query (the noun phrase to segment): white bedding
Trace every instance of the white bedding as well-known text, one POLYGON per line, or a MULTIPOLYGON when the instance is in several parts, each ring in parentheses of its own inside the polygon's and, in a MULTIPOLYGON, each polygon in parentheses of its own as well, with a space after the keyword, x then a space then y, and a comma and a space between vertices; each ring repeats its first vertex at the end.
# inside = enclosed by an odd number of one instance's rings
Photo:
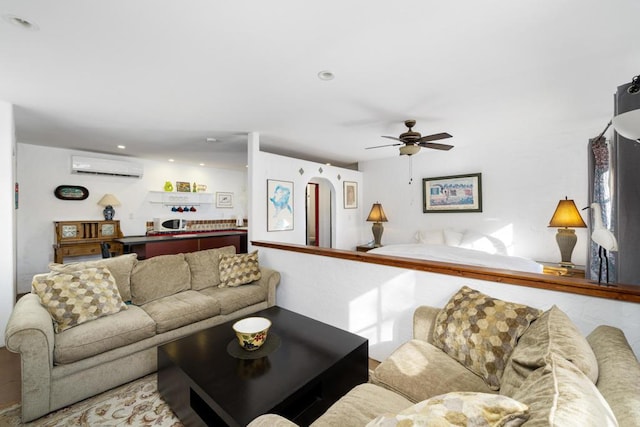
POLYGON ((538 273, 542 273, 543 266, 532 260, 526 258, 496 254, 492 254, 477 250, 445 245, 427 244, 403 244, 389 245, 371 250, 367 253, 437 261, 494 268, 538 273))

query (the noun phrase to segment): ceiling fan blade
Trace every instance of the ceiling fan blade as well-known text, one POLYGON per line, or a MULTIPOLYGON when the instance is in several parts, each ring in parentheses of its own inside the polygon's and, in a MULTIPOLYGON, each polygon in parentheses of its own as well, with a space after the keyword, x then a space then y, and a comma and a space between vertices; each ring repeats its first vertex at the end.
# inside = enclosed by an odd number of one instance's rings
POLYGON ((371 147, 367 147, 364 149, 372 149, 386 147, 394 146, 405 145, 401 143, 397 143, 395 144, 390 144, 375 146, 371 147))
POLYGON ((381 137, 386 138, 396 140, 404 143, 405 142, 401 139, 397 137, 389 136, 383 136, 381 137))
POLYGON ((427 142, 422 142, 418 144, 418 145, 422 147, 446 151, 452 149, 454 146, 446 144, 427 142))
POLYGON ((429 135, 420 138, 419 143, 433 141, 449 138, 453 136, 448 133, 444 132, 445 133, 441 133, 429 135))

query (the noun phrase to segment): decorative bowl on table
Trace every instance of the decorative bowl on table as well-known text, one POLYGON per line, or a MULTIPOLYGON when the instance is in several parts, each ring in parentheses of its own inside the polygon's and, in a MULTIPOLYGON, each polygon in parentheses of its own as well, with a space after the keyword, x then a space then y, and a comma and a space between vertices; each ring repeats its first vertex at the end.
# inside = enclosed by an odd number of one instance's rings
POLYGON ((262 317, 250 317, 238 321, 232 325, 239 343, 241 347, 248 351, 254 351, 260 348, 266 340, 268 331, 271 325, 271 321, 262 317))

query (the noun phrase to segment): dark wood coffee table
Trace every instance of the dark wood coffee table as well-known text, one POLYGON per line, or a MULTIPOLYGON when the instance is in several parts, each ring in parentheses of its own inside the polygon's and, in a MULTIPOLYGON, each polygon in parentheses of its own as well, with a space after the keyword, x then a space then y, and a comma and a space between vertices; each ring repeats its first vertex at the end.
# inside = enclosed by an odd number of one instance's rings
POLYGON ((321 415, 328 407, 355 386, 368 381, 368 344, 367 339, 279 307, 272 307, 249 316, 263 316, 273 321, 269 333, 280 340, 280 346, 265 357, 254 359, 242 359, 231 356, 226 347, 236 337, 231 327, 235 320, 225 323, 158 347, 158 390, 163 398, 186 426, 245 426, 252 420, 263 413, 277 413, 302 426, 308 425, 321 415))

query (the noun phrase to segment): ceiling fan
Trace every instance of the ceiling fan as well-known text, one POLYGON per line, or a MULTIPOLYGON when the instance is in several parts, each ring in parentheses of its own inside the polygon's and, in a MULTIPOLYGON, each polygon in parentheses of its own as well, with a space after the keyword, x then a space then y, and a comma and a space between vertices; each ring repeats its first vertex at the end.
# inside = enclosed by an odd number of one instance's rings
POLYGON ((429 135, 423 137, 419 132, 415 132, 411 129, 416 125, 416 120, 405 120, 404 124, 408 127, 408 131, 403 133, 399 137, 387 136, 383 136, 381 137, 400 141, 400 143, 389 144, 365 148, 368 149, 372 149, 391 146, 401 146, 399 150, 401 155, 406 155, 410 156, 419 152, 421 147, 442 150, 450 150, 454 146, 446 144, 431 142, 452 137, 453 136, 445 132, 429 135))

